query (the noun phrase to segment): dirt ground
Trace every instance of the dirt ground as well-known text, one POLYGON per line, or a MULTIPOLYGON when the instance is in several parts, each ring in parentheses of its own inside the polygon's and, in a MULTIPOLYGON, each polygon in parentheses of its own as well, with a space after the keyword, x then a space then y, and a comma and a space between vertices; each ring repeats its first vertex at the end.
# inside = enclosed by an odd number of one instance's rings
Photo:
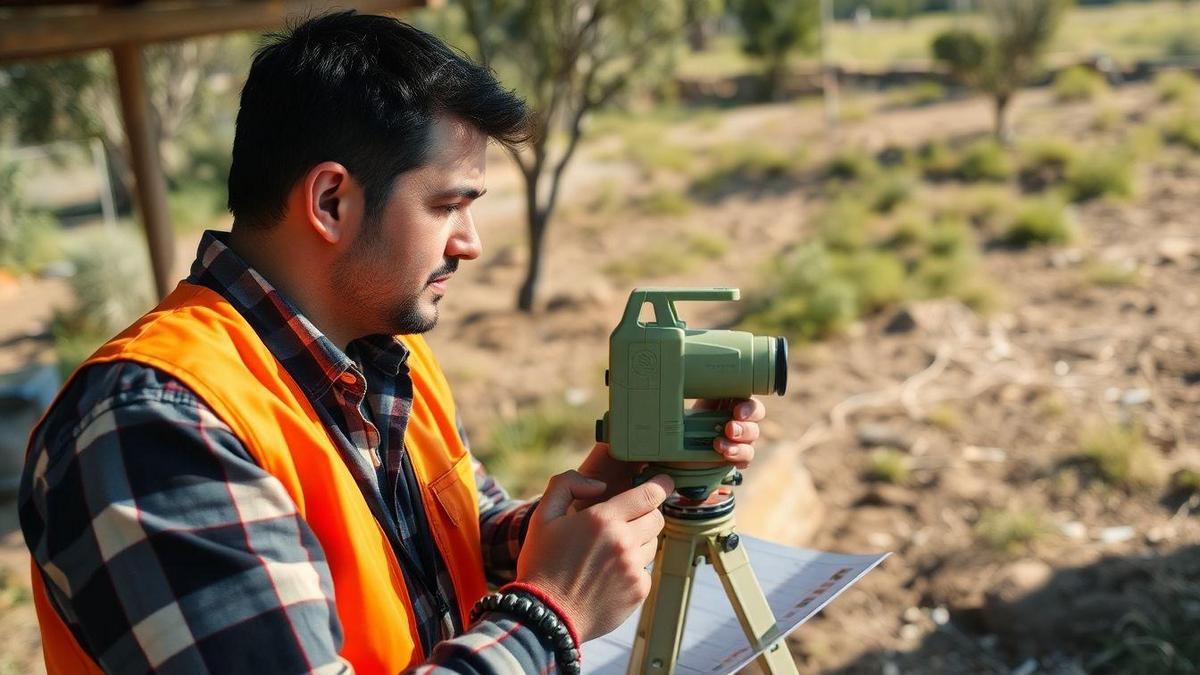
MULTIPOLYGON (((852 553, 890 550, 895 554, 788 640, 804 672, 884 673, 1075 672, 1102 667, 1094 658, 1115 642, 1110 630, 1132 614, 1181 617, 1200 627, 1200 522, 1197 502, 1164 489, 1126 490, 1106 486, 1071 460, 1084 434, 1100 422, 1137 418, 1166 472, 1200 462, 1200 158, 1173 155, 1140 168, 1136 198, 1083 204, 1074 213, 1086 236, 1068 248, 985 249, 979 263, 1003 296, 999 309, 983 317, 952 301, 927 301, 868 318, 840 338, 794 348, 787 397, 769 399, 758 474, 752 466, 738 497, 744 530, 786 543, 852 553), (1027 546, 999 552, 979 543, 976 522, 991 510, 1039 513, 1045 531, 1027 546), (899 449, 913 470, 903 486, 864 480, 870 451, 879 445, 899 449), (1088 284, 1085 270, 1092 260, 1138 268, 1137 283, 1115 289, 1088 284)), ((644 188, 637 170, 610 158, 614 138, 597 139, 568 173, 563 209, 549 237, 541 307, 529 317, 511 309, 525 267, 518 179, 498 155, 476 215, 487 252, 479 262, 462 265, 442 306, 441 324, 431 335, 473 435, 482 435, 497 420, 543 398, 568 396, 602 413, 606 341, 630 290, 604 274, 604 264, 692 232, 711 232, 729 240, 725 256, 674 276, 652 279, 653 285, 757 286, 762 265, 809 236, 805 218, 826 199, 811 182, 765 191, 750 186, 677 217, 605 213, 589 206, 600 184, 615 184, 624 196, 644 188)), ((672 130, 672 140, 701 150, 714 143, 764 140, 820 157, 843 146, 916 145, 931 138, 985 134, 991 122, 988 102, 974 98, 917 109, 880 111, 824 139, 819 107, 783 103, 732 109, 704 129, 684 124, 672 130)), ((0 564, 9 570, 8 591, 0 594, 0 673, 39 672, 40 658, 32 607, 24 590, 27 560, 10 503, 3 512, 0 564)), ((0 359, 27 358, 40 324, 67 295, 56 281, 21 280, 0 295, 0 359)), ((1095 111, 1089 104, 1055 106, 1045 92, 1025 92, 1014 111, 1017 136, 1062 135, 1084 143, 1095 111)), ((1155 102, 1146 87, 1127 87, 1107 102, 1132 120, 1152 114, 1155 102)), ((732 306, 695 306, 682 310, 692 326, 726 325, 736 314, 732 306)), ((195 238, 180 237, 181 258, 190 260, 195 238)))

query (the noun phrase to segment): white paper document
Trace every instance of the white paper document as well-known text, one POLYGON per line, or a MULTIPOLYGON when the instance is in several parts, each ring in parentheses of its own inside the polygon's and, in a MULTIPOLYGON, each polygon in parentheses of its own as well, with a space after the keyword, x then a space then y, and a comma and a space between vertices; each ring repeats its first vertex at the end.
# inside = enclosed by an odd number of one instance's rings
MULTIPOLYGON (((751 565, 776 619, 781 634, 787 635, 891 554, 843 555, 785 546, 742 536, 751 565)), ((721 675, 735 672, 750 663, 757 655, 746 638, 722 585, 712 565, 704 564, 697 568, 676 673, 680 675, 721 675)), ((626 672, 638 622, 639 610, 613 633, 583 645, 583 672, 589 675, 622 675, 626 672)))

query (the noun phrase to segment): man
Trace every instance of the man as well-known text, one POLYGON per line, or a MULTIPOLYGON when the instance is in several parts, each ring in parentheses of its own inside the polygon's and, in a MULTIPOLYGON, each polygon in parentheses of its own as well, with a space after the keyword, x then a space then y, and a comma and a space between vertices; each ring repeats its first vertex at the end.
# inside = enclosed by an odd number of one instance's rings
MULTIPOLYGON (((445 378, 420 334, 431 329, 457 264, 477 258, 482 250, 468 208, 483 195, 487 139, 518 144, 527 133, 525 105, 481 69, 430 36, 392 19, 348 13, 318 17, 273 40, 256 55, 242 94, 229 183, 231 233, 206 232, 188 278, 161 304, 99 350, 77 370, 32 435, 21 487, 20 519, 34 562, 35 597, 49 672, 401 672, 579 672, 579 643, 611 631, 645 599, 661 516, 657 508, 673 488, 665 476, 632 488, 634 467, 617 463, 597 444, 579 471, 554 476, 539 502, 514 501, 470 458, 445 378)), ((763 406, 746 400, 717 447, 735 465, 750 462, 763 406)))

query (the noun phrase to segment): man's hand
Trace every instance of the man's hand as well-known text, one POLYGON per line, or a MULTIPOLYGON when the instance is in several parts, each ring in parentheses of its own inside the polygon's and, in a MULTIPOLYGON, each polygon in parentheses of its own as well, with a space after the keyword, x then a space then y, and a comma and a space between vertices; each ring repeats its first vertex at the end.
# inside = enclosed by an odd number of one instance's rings
POLYGON ((552 597, 570 617, 584 641, 604 635, 619 626, 647 598, 651 583, 650 574, 645 568, 653 561, 664 520, 658 508, 675 487, 668 476, 656 476, 641 485, 580 511, 569 512, 572 502, 598 498, 606 489, 605 483, 584 477, 573 470, 552 478, 531 520, 529 530, 518 560, 517 579, 537 587, 552 597))
MULTIPOLYGON (((754 442, 759 438, 760 432, 758 422, 765 418, 766 408, 760 400, 752 399, 741 399, 697 400, 693 409, 733 410, 733 419, 725 425, 725 435, 714 440, 714 449, 738 469, 746 469, 754 457, 754 442)), ((589 499, 577 499, 573 507, 578 511, 601 501, 609 499, 632 485, 633 480, 645 467, 644 463, 624 462, 613 459, 609 454, 609 446, 605 443, 596 443, 577 471, 582 475, 606 483, 607 490, 589 499)))

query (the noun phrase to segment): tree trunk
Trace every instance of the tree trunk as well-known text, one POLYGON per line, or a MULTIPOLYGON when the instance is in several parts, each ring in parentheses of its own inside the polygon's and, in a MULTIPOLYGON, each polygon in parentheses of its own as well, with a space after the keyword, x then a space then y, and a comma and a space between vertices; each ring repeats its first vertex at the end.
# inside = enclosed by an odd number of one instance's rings
POLYGON ((1003 144, 1007 144, 1011 138, 1008 119, 1009 106, 1011 102, 1011 93, 995 94, 995 127, 994 132, 996 140, 1003 144))
POLYGON ((518 292, 517 307, 522 312, 532 312, 539 282, 544 236, 549 214, 538 207, 538 184, 541 172, 539 166, 525 176, 526 190, 527 226, 529 241, 529 255, 526 276, 518 292))

